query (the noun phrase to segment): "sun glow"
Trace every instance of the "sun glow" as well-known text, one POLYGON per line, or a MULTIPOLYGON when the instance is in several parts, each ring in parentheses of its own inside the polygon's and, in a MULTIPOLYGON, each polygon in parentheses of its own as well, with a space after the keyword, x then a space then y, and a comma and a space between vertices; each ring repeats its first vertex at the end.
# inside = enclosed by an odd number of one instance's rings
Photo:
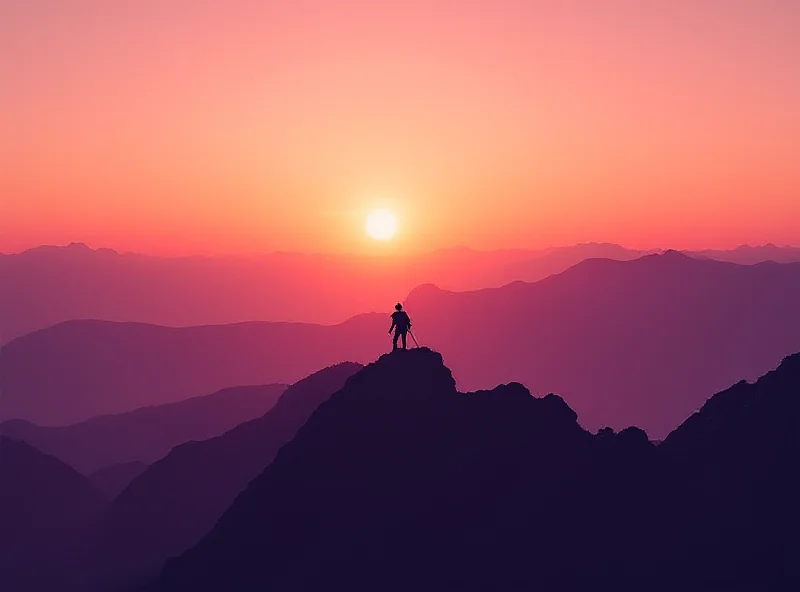
POLYGON ((381 208, 370 213, 366 220, 366 231, 368 235, 374 239, 383 241, 391 239, 397 233, 398 224, 395 215, 391 212, 381 208))

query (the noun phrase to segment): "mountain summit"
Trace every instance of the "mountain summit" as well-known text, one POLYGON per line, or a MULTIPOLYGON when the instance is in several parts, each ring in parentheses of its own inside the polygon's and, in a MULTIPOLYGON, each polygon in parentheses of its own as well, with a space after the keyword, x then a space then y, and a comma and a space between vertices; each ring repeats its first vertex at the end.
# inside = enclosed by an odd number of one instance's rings
MULTIPOLYGON (((252 481, 201 544, 167 565, 157 586, 162 590, 274 589, 279 590, 346 589, 465 589, 476 574, 463 569, 462 562, 495 570, 479 559, 500 543, 510 550, 525 540, 529 550, 563 562, 572 543, 557 530, 587 521, 602 527, 628 495, 621 495, 601 513, 587 513, 591 476, 604 485, 605 447, 595 446, 595 438, 578 426, 576 414, 557 395, 535 398, 517 382, 486 391, 460 394, 439 353, 423 348, 386 354, 350 378, 342 389, 324 402, 261 475, 252 481), (552 506, 570 501, 578 509, 565 518, 551 512, 552 506), (542 537, 532 541, 529 526, 535 523, 542 537)), ((637 454, 653 452, 645 437, 619 440, 619 445, 632 451, 624 462, 639 463, 637 454)))
POLYGON ((652 445, 643 431, 632 427, 618 433, 606 427, 594 435, 579 427, 576 415, 557 395, 535 398, 517 382, 474 393, 459 393, 440 355, 425 348, 387 354, 348 379, 344 387, 323 403, 272 462, 247 488, 196 547, 168 562, 152 589, 166 592, 234 589, 297 592, 304 590, 455 590, 590 589, 608 581, 616 590, 796 590, 800 575, 797 565, 800 485, 792 470, 798 460, 800 357, 793 356, 753 385, 743 382, 715 396, 658 448, 652 445))

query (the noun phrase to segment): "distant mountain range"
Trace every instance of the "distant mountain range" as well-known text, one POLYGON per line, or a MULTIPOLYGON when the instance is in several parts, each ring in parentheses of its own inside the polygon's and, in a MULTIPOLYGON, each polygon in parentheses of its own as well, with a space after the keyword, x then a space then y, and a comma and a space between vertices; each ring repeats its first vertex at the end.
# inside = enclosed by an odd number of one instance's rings
POLYGON ((741 264, 755 264, 768 261, 780 263, 800 262, 800 247, 784 246, 777 246, 772 243, 759 246, 743 245, 731 250, 717 250, 687 251, 688 255, 700 258, 707 258, 741 264))
MULTIPOLYGON (((177 447, 163 459, 150 466, 136 461, 111 466, 85 477, 59 459, 43 453, 28 444, 0 435, 0 582, 3 592, 43 592, 57 589, 66 592, 107 592, 130 589, 147 578, 153 578, 168 555, 185 551, 211 529, 218 518, 254 476, 259 474, 285 443, 289 442, 317 407, 345 384, 362 366, 345 362, 317 372, 284 390, 275 406, 260 417, 240 424, 221 436, 199 441, 188 441, 177 447)), ((162 416, 171 419, 183 413, 191 424, 197 400, 171 406, 162 416)), ((208 399, 236 404, 236 392, 200 398, 208 399)), ((250 387, 233 391, 274 390, 281 387, 250 387)), ((163 438, 158 426, 151 423, 155 438, 163 438)), ((122 437, 127 424, 119 422, 122 437)), ((169 429, 169 421, 160 428, 169 429)))
POLYGON ((498 285, 518 279, 535 280, 591 256, 610 255, 633 259, 640 253, 615 246, 591 244, 546 251, 474 251, 467 249, 453 249, 420 256, 379 257, 282 253, 250 257, 194 257, 172 258, 118 253, 109 249, 94 250, 81 243, 64 247, 40 247, 15 255, 0 255, 0 343, 64 321, 82 319, 143 322, 168 326, 185 326, 260 321, 287 321, 335 324, 360 313, 384 309, 421 283, 432 282, 451 289, 468 289, 498 285))
POLYGON ((800 355, 794 355, 754 384, 741 383, 713 397, 662 444, 655 448, 641 430, 586 432, 576 423, 576 414, 557 396, 534 398, 519 384, 502 385, 489 391, 461 394, 439 354, 423 349, 386 355, 348 380, 346 386, 321 405, 291 441, 237 499, 201 543, 169 563, 149 590, 162 592, 236 590, 298 591, 303 590, 587 590, 610 584, 615 590, 793 590, 800 584, 797 554, 800 549, 800 482, 793 471, 800 459, 800 355))
MULTIPOLYGON (((151 463, 163 457, 175 446, 191 440, 204 440, 221 434, 242 422, 262 416, 273 406, 285 389, 286 384, 229 388, 213 394, 165 405, 141 408, 128 413, 101 416, 68 426, 42 427, 23 420, 11 420, 0 424, 0 433, 28 443, 46 453, 54 455, 86 475, 114 465, 136 461, 151 463)), ((110 476, 101 474, 98 478, 102 481, 110 476)))
MULTIPOLYGON (((288 321, 335 324, 363 312, 383 310, 418 285, 432 283, 444 289, 458 291, 497 287, 517 280, 534 282, 591 258, 631 260, 657 251, 632 250, 613 244, 591 243, 539 250, 476 251, 459 247, 423 255, 382 257, 280 253, 249 257, 193 257, 173 258, 118 253, 109 249, 94 250, 80 243, 64 247, 40 247, 15 255, 0 255, 0 343, 64 321, 82 319, 141 322, 169 326, 185 326, 260 321, 288 321)), ((772 260, 781 262, 800 261, 800 248, 767 246, 743 247, 730 251, 703 251, 699 256, 744 263, 772 260)))
POLYGON ((24 419, 42 425, 68 425, 99 415, 127 412, 146 405, 160 405, 202 395, 231 386, 256 384, 293 383, 319 368, 347 360, 368 361, 386 348, 388 323, 384 315, 362 315, 337 326, 282 323, 248 323, 175 329, 143 324, 84 321, 67 322, 17 339, 4 347, 0 356, 0 419, 24 419))
POLYGON ((431 286, 417 288, 407 299, 407 307, 418 328, 417 339, 444 353, 460 385, 468 389, 486 388, 505 380, 517 380, 538 393, 558 392, 577 411, 581 425, 593 430, 607 425, 619 429, 633 424, 643 429, 653 438, 661 439, 702 404, 708 392, 714 392, 741 378, 754 379, 768 369, 774 361, 800 348, 800 264, 765 263, 749 266, 692 258, 673 251, 629 261, 587 260, 562 273, 533 284, 516 283, 501 288, 460 293, 448 292, 431 286))
MULTIPOLYGON (((418 340, 443 352, 463 390, 476 390, 514 379, 539 394, 560 393, 578 413, 580 424, 587 428, 640 426, 655 440, 665 436, 704 402, 706 396, 741 378, 754 379, 782 357, 800 348, 800 264, 765 263, 749 266, 692 258, 673 251, 629 261, 588 260, 536 283, 513 283, 500 288, 455 293, 427 285, 414 290, 406 300, 418 340)), ((343 361, 368 362, 390 346, 387 335, 388 315, 362 315, 338 326, 257 323, 177 329, 135 324, 73 321, 26 336, 6 345, 0 358, 0 418, 22 418, 42 424, 69 424, 101 413, 122 412, 147 404, 161 404, 240 384, 291 383, 319 368, 343 361)))

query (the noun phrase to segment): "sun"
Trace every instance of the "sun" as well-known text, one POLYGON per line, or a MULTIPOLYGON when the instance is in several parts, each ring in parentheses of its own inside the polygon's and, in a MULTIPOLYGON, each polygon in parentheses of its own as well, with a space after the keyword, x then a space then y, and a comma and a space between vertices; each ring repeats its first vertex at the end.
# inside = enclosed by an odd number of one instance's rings
POLYGON ((368 215, 365 226, 367 234, 374 239, 384 241, 391 239, 396 234, 398 226, 397 219, 393 213, 384 209, 380 209, 372 212, 368 215))

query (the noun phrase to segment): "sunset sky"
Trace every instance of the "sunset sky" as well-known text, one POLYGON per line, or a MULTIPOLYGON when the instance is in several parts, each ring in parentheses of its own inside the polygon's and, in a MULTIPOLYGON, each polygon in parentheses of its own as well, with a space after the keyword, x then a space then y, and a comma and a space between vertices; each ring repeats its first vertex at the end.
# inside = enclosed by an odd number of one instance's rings
POLYGON ((193 0, 0 0, 0 251, 16 251, 39 244, 83 241, 95 246, 164 254, 260 252, 279 250, 360 253, 429 250, 460 245, 483 249, 530 248, 590 241, 614 241, 633 247, 726 248, 742 243, 800 244, 800 6, 796 0, 483 0, 197 1, 193 0), (364 217, 378 207, 393 211, 400 221, 394 240, 375 242, 364 233, 364 217))

